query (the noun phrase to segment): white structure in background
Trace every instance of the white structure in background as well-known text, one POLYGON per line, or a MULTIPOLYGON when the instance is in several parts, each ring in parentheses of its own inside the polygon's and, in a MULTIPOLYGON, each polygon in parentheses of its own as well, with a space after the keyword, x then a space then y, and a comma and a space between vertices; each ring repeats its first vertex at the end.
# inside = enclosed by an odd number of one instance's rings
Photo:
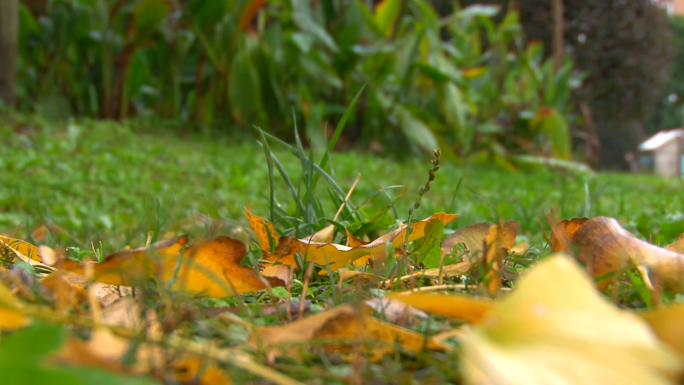
POLYGON ((641 168, 645 171, 652 172, 667 177, 682 177, 682 172, 684 169, 684 157, 682 153, 684 133, 684 128, 676 129, 659 132, 639 145, 638 149, 640 153, 639 160, 641 168))

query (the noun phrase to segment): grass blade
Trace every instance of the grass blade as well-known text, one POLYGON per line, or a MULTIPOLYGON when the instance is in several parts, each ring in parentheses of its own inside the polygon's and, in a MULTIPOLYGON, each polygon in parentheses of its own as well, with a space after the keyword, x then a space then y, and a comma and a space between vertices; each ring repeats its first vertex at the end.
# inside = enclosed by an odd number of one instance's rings
MULTIPOLYGON (((326 166, 329 159, 329 153, 333 151, 349 118, 353 112, 354 108, 358 101, 366 86, 366 84, 364 84, 354 97, 349 105, 345 111, 334 132, 329 142, 328 146, 328 150, 324 155, 319 165, 320 169, 325 169, 326 166)), ((317 184, 319 177, 320 176, 316 175, 313 180, 313 185, 314 189, 317 184)))

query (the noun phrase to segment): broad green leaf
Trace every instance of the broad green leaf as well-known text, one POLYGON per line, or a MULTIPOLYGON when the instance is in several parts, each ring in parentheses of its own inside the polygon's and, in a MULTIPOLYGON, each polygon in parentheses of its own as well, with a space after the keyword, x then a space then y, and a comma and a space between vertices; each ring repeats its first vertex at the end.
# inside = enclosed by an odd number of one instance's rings
POLYGON ((189 12, 193 17, 198 25, 205 30, 209 30, 224 17, 225 17, 227 13, 234 11, 236 0, 191 0, 187 5, 189 12))
POLYGON ((393 105, 389 98, 380 91, 376 90, 375 96, 382 107, 387 110, 391 109, 399 127, 410 140, 423 150, 430 151, 438 147, 436 138, 426 124, 417 118, 406 108, 400 104, 393 105))
POLYGON ((392 33, 397 20, 400 14, 403 0, 383 0, 377 4, 374 12, 373 19, 378 29, 383 33, 385 37, 389 37, 392 33))
POLYGON ((464 101, 460 90, 452 81, 443 85, 440 95, 440 106, 443 111, 444 117, 447 123, 454 131, 461 145, 465 143, 466 123, 466 105, 464 101))
POLYGON ((428 126, 419 119, 415 117, 412 113, 401 105, 397 105, 395 108, 395 112, 400 128, 408 138, 421 148, 427 151, 430 151, 438 147, 437 140, 428 126))
POLYGON ((258 74, 250 57, 247 49, 242 48, 238 50, 233 59, 230 70, 230 78, 228 86, 228 93, 231 111, 236 121, 242 124, 255 124, 259 122, 262 111, 260 80, 258 74))
POLYGON ((441 239, 445 225, 440 221, 429 221, 426 225, 424 231, 424 237, 420 246, 416 251, 419 254, 417 263, 423 262, 426 268, 438 267, 441 259, 441 247, 440 249, 441 239))
POLYGON ((304 32, 310 35, 326 46, 329 49, 334 52, 338 52, 338 48, 334 40, 325 29, 316 23, 311 12, 312 5, 310 2, 297 0, 292 0, 293 18, 296 25, 304 32))
POLYGON ((170 10, 169 6, 165 0, 142 0, 137 3, 133 11, 134 20, 134 24, 137 34, 138 39, 146 37, 149 34, 162 22, 170 10))
POLYGON ((551 142, 553 154, 557 158, 564 160, 569 160, 571 157, 571 140, 569 130, 566 122, 563 116, 554 109, 548 109, 541 112, 542 116, 540 122, 542 130, 549 135, 551 142))

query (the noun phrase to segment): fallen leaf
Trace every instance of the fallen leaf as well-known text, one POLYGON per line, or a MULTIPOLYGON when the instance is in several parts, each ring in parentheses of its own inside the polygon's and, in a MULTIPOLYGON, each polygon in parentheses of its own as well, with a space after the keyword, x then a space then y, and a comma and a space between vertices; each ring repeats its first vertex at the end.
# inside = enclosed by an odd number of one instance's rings
POLYGON ((0 331, 5 330, 16 330, 28 324, 30 319, 21 313, 21 303, 4 284, 0 281, 0 331))
POLYGON ((530 248, 528 243, 526 242, 522 242, 513 246, 508 250, 511 255, 524 255, 530 248))
POLYGON ((656 309, 650 309, 636 313, 647 322, 660 340, 666 343, 677 351, 682 359, 684 359, 684 329, 682 326, 684 323, 684 303, 679 303, 656 309))
MULTIPOLYGON (((368 254, 353 261, 353 266, 358 267, 368 265, 371 260, 382 260, 385 256, 385 250, 381 251, 383 252, 368 254)), ((345 230, 347 238, 347 246, 353 248, 368 245, 370 241, 367 242, 357 238, 346 229, 345 230)), ((396 253, 401 253, 401 251, 397 249, 396 253)))
MULTIPOLYGON (((262 250, 271 250, 271 240, 277 243, 279 236, 275 228, 268 220, 252 214, 249 210, 245 208, 245 213, 258 241, 259 245, 262 250)), ((277 246, 277 244, 273 246, 277 246)))
POLYGON ((171 365, 174 372, 174 380, 182 384, 189 383, 201 385, 228 384, 232 383, 230 377, 213 363, 209 363, 205 360, 195 357, 186 357, 174 361, 171 365))
MULTIPOLYGON (((226 297, 234 294, 231 283, 239 294, 264 289, 264 284, 253 269, 239 264, 246 252, 246 246, 241 242, 224 236, 220 236, 208 242, 201 242, 187 249, 181 255, 181 250, 188 242, 188 236, 180 236, 175 238, 158 242, 149 247, 123 251, 107 256, 102 262, 94 267, 94 280, 111 285, 136 286, 150 278, 157 278, 161 283, 166 284, 173 280, 172 290, 181 290, 213 297, 226 297)), ((278 278, 264 277, 271 286, 279 286, 285 283, 278 278)), ((80 265, 68 267, 72 271, 81 267, 80 265)))
POLYGON ((310 241, 320 243, 332 243, 334 239, 334 232, 335 226, 331 224, 322 229, 315 233, 310 237, 310 241))
POLYGON ((466 329, 459 339, 463 369, 467 384, 530 384, 569 383, 664 384, 673 382, 674 376, 681 368, 681 363, 673 352, 659 342, 646 323, 634 314, 620 310, 610 303, 595 290, 591 280, 571 258, 561 254, 557 254, 542 261, 523 276, 512 293, 502 299, 474 325, 466 329))
MULTIPOLYGON (((483 242, 490 233, 490 229, 496 224, 485 222, 467 226, 446 237, 442 244, 442 250, 444 254, 450 254, 456 245, 463 243, 467 253, 471 259, 481 259, 484 248, 483 242)), ((510 249, 513 245, 519 229, 519 223, 515 221, 505 221, 502 228, 500 232, 500 239, 501 246, 510 249)))
POLYGON ((0 235, 0 248, 6 248, 13 252, 17 257, 28 263, 28 259, 40 262, 41 260, 39 250, 36 246, 22 240, 6 237, 0 235))
POLYGON ((617 220, 607 217, 577 218, 563 221, 554 227, 551 243, 553 251, 565 250, 562 239, 567 239, 568 244, 566 247, 576 254, 579 261, 586 266, 587 272, 598 280, 597 287, 604 292, 613 279, 613 275, 622 270, 641 265, 647 267, 650 275, 658 276, 657 282, 662 282, 664 290, 684 293, 684 255, 670 250, 653 245, 637 238, 620 226, 617 220))
POLYGON ((494 301, 488 298, 476 297, 468 295, 459 295, 436 293, 413 292, 415 293, 401 293, 391 294, 387 297, 433 314, 459 319, 470 322, 477 322, 495 305, 494 301))
POLYGON ((564 246, 564 243, 572 239, 574 235, 590 218, 573 218, 563 220, 554 226, 550 242, 552 251, 562 251, 571 254, 572 250, 565 248, 570 245, 564 246))
POLYGON ((407 305, 397 300, 385 297, 386 298, 375 298, 364 301, 364 304, 378 313, 389 323, 405 326, 414 324, 420 320, 429 317, 426 313, 413 307, 407 305))
MULTIPOLYGON (((363 345, 371 356, 378 358, 384 354, 393 351, 397 344, 406 350, 417 352, 427 349, 444 349, 441 344, 430 342, 424 335, 374 318, 350 305, 342 305, 330 310, 309 316, 286 325, 261 327, 258 330, 258 339, 253 335, 251 341, 256 347, 259 340, 271 348, 271 355, 278 348, 285 348, 289 345, 297 345, 322 339, 331 340, 326 346, 328 350, 348 351, 352 345, 363 345)), ((286 349, 290 355, 298 355, 297 349, 286 349)))
POLYGON ((64 274, 60 271, 55 271, 42 280, 43 285, 53 294, 56 302, 56 308, 59 310, 63 310, 76 307, 87 300, 87 296, 86 292, 82 286, 73 285, 64 278, 64 274))
POLYGON ((439 267, 442 262, 444 254, 441 252, 440 245, 441 245, 444 226, 440 221, 434 221, 434 220, 427 223, 424 229, 424 236, 420 243, 419 247, 414 251, 419 255, 416 261, 417 265, 422 263, 425 267, 439 267))
POLYGON ((670 244, 665 247, 666 249, 679 253, 684 253, 684 234, 682 234, 677 240, 670 244))
POLYGON ((374 280, 382 280, 383 278, 377 275, 368 272, 351 270, 342 269, 337 271, 339 277, 339 281, 341 282, 345 281, 354 277, 359 277, 363 279, 374 280))
MULTIPOLYGON (((407 226, 402 226, 365 245, 352 247, 331 243, 322 243, 312 242, 305 239, 295 239, 287 237, 281 237, 273 254, 262 249, 264 259, 296 267, 295 254, 299 253, 309 261, 324 266, 329 266, 333 271, 345 266, 349 263, 369 254, 375 254, 384 253, 386 241, 390 241, 396 248, 404 245, 404 238, 407 232, 407 226)), ((423 237, 425 227, 429 221, 439 221, 446 225, 458 215, 453 214, 437 213, 428 218, 421 221, 414 222, 407 241, 410 242, 423 237)))
POLYGON ((43 263, 49 266, 54 266, 60 258, 54 249, 44 245, 40 245, 38 248, 38 252, 42 263, 43 263))
POLYGON ((466 274, 471 271, 474 263, 469 261, 465 261, 454 264, 443 266, 441 269, 437 268, 427 269, 421 272, 417 272, 415 275, 417 276, 421 275, 426 276, 439 276, 440 274, 446 277, 460 276, 466 274))
POLYGON ((484 242, 486 246, 485 256, 483 260, 485 272, 485 277, 480 283, 480 289, 487 292, 493 296, 497 295, 501 286, 503 263, 503 258, 506 251, 514 242, 518 224, 515 222, 515 235, 510 231, 505 231, 506 227, 501 227, 498 225, 491 226, 484 242))

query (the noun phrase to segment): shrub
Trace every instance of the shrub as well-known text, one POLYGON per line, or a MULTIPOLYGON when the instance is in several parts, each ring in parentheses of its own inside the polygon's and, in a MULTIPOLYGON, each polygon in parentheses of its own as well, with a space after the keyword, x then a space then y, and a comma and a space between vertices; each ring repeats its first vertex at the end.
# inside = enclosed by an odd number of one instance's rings
MULTIPOLYGON (((663 87, 667 84, 669 76, 668 65, 672 52, 666 13, 651 0, 634 0, 630 1, 614 0, 596 1, 564 0, 564 36, 567 47, 574 57, 577 68, 587 74, 583 86, 576 94, 576 100, 588 101, 603 141, 604 155, 613 154, 604 158, 604 163, 612 164, 621 163, 624 152, 632 150, 643 136, 641 123, 646 119, 661 100, 663 87), (618 141, 611 140, 619 133, 632 139, 613 148, 618 141)), ((549 56, 553 24, 550 0, 528 0, 515 2, 519 9, 521 22, 529 39, 543 42, 549 56)), ((487 0, 483 1, 463 0, 460 4, 484 3, 509 5, 507 0, 487 0)))
POLYGON ((24 6, 21 16, 21 85, 22 107, 57 116, 70 111, 74 114, 119 119, 136 116, 158 116, 192 122, 202 126, 245 127, 260 125, 280 136, 289 136, 294 119, 301 121, 311 144, 322 148, 326 141, 325 122, 337 120, 364 83, 369 84, 349 125, 351 139, 382 142, 385 148, 410 146, 427 151, 439 145, 448 154, 493 156, 504 163, 517 153, 570 157, 567 121, 571 117, 570 90, 576 82, 570 59, 557 74, 536 45, 526 46, 515 12, 496 22, 491 18, 497 13, 492 8, 474 7, 441 19, 426 0, 387 0, 369 9, 364 1, 329 1, 318 4, 301 1, 268 2, 264 1, 189 0, 181 3, 162 0, 140 0, 129 2, 50 0, 39 20, 24 6), (447 42, 439 37, 447 29, 453 38, 447 42), (478 44, 485 35, 489 45, 478 44))

